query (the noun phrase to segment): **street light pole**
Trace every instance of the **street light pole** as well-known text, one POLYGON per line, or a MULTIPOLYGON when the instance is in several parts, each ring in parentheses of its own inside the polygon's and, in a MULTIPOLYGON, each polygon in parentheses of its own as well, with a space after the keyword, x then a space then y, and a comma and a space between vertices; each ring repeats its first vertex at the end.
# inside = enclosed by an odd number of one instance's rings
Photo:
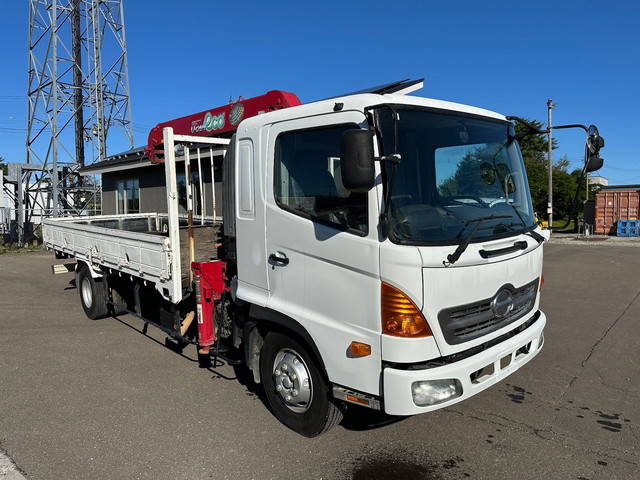
POLYGON ((585 175, 585 201, 588 201, 589 199, 589 175, 587 172, 585 175))
POLYGON ((552 110, 556 106, 551 99, 547 99, 547 108, 548 150, 548 206, 547 210, 548 216, 548 228, 551 229, 553 225, 553 205, 552 178, 553 174, 552 170, 553 166, 553 156, 552 151, 553 147, 552 122, 552 110))

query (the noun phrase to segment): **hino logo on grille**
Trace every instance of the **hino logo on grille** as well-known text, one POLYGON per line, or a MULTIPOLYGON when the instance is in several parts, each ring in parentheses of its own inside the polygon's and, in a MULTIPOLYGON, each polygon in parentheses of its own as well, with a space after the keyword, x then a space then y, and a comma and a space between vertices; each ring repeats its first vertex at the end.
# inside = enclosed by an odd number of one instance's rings
POLYGON ((501 289, 496 295, 491 302, 491 309, 495 316, 499 318, 505 317, 510 314, 514 307, 512 292, 506 289, 501 289))

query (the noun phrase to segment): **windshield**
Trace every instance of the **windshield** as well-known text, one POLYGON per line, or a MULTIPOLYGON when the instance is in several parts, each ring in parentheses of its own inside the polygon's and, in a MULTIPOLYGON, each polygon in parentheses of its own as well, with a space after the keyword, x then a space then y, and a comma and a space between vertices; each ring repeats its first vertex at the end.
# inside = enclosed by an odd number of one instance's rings
POLYGON ((391 184, 389 207, 389 233, 393 242, 411 244, 456 244, 464 237, 466 222, 479 217, 493 216, 508 217, 484 221, 474 234, 473 242, 512 235, 534 227, 535 223, 527 179, 521 154, 510 123, 481 117, 397 106, 385 107, 376 108, 376 123, 381 134, 381 148, 384 155, 400 153, 401 161, 395 167, 390 161, 383 164, 386 188, 391 184), (394 126, 394 113, 398 122, 394 126))

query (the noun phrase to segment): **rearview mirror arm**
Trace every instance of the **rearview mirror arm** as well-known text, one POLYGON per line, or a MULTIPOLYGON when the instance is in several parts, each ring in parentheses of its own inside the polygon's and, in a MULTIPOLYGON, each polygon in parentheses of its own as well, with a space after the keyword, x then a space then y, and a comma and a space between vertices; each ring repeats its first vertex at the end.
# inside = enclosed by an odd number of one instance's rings
MULTIPOLYGON (((527 134, 531 133, 536 134, 545 134, 545 135, 549 133, 549 129, 542 130, 538 128, 534 125, 526 120, 520 117, 514 116, 506 116, 506 119, 510 121, 515 121, 520 123, 528 127, 530 131, 527 134)), ((552 130, 574 128, 580 128, 587 132, 588 132, 588 127, 582 124, 569 124, 565 125, 555 125, 551 127, 552 130)))
POLYGON ((530 130, 524 136, 531 134, 547 134, 549 130, 541 130, 534 125, 528 121, 520 117, 516 116, 506 116, 506 119, 510 121, 515 121, 524 125, 530 130))
POLYGON ((394 164, 399 164, 401 161, 401 155, 399 154, 391 154, 393 155, 388 155, 380 157, 376 157, 375 156, 374 161, 381 162, 388 162, 394 164))
POLYGON ((584 130, 586 132, 588 132, 588 127, 584 125, 580 124, 567 124, 569 125, 564 125, 552 126, 552 130, 560 129, 575 128, 580 128, 584 130))

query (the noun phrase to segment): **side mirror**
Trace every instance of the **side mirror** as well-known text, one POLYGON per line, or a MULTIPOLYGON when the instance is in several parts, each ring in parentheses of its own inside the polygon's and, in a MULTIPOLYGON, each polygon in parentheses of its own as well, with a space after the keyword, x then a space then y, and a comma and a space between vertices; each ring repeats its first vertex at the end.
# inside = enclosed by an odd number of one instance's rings
POLYGON ((340 162, 341 168, 342 183, 347 190, 354 192, 367 192, 375 185, 375 173, 373 143, 373 134, 370 130, 358 129, 350 129, 343 133, 341 144, 341 158, 340 162))
POLYGON ((505 186, 504 188, 507 194, 507 195, 512 194, 516 192, 516 185, 513 179, 511 174, 509 174, 505 179, 505 186))
POLYGON ((480 166, 480 177, 486 185, 493 185, 497 178, 496 170, 492 165, 487 162, 483 162, 480 166))
POLYGON ((502 183, 502 187, 506 195, 513 194, 516 190, 516 186, 514 181, 512 177, 512 174, 507 165, 503 163, 499 163, 495 168, 497 179, 502 183))
POLYGON ((596 154, 597 155, 592 155, 588 156, 588 159, 586 165, 586 172, 588 173, 596 171, 602 168, 602 167, 604 163, 604 159, 598 155, 596 154))
POLYGON ((599 155, 599 150, 605 146, 604 138, 599 135, 598 128, 594 125, 590 125, 587 132, 587 137, 585 149, 585 168, 587 173, 598 170, 603 166, 604 160, 599 155))

